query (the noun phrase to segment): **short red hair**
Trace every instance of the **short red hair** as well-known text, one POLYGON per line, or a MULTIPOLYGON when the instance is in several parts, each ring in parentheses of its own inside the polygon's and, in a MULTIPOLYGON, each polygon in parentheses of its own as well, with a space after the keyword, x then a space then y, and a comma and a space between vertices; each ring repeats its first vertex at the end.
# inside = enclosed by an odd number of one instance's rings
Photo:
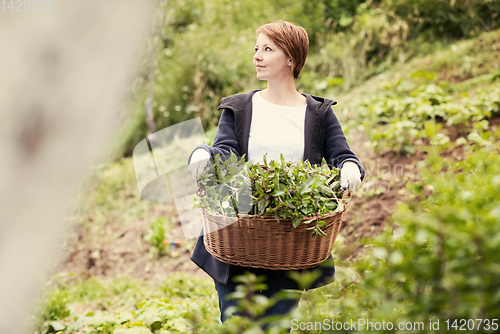
POLYGON ((262 33, 268 36, 278 47, 284 51, 286 55, 292 59, 294 80, 298 78, 299 74, 302 69, 306 59, 309 47, 309 39, 306 30, 302 27, 293 23, 281 20, 263 25, 257 29, 256 33, 258 34, 262 33))

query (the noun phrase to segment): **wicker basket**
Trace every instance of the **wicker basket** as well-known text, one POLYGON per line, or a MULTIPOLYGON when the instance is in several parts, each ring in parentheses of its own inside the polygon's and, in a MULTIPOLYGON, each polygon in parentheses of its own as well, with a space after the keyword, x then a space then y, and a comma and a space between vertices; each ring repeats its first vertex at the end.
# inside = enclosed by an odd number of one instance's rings
MULTIPOLYGON (((311 232, 306 230, 304 225, 294 228, 290 219, 277 222, 274 217, 261 217, 257 218, 251 215, 241 215, 236 219, 217 214, 203 215, 204 241, 205 247, 210 254, 222 262, 239 266, 280 270, 304 269, 316 266, 328 258, 341 227, 343 217, 346 210, 350 195, 346 190, 342 199, 344 203, 344 211, 319 217, 327 223, 322 229, 328 236, 321 236, 312 237, 311 232)), ((303 220, 308 220, 316 217, 304 217, 303 220)))

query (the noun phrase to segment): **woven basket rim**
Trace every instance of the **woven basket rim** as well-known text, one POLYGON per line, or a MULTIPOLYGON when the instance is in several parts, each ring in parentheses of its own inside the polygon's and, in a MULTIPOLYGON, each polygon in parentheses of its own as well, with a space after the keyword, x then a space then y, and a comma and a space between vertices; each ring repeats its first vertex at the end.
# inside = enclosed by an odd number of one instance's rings
POLYGON ((204 210, 203 224, 206 231, 210 231, 205 237, 203 242, 208 253, 221 262, 245 267, 260 268, 275 270, 296 270, 310 268, 320 264, 330 255, 335 241, 342 225, 344 214, 349 206, 351 195, 347 190, 340 199, 344 204, 343 210, 320 216, 303 216, 302 221, 310 219, 322 219, 326 220, 326 225, 322 230, 328 232, 327 236, 315 238, 311 235, 311 231, 300 227, 292 228, 291 218, 276 220, 275 216, 260 216, 239 214, 236 218, 214 213, 209 214, 204 210), (212 231, 210 226, 213 222, 228 220, 239 223, 227 225, 223 228, 218 228, 212 231), (291 244, 300 246, 289 249, 291 244), (307 245, 305 249, 300 247, 307 245), (270 239, 274 241, 269 244, 270 239))

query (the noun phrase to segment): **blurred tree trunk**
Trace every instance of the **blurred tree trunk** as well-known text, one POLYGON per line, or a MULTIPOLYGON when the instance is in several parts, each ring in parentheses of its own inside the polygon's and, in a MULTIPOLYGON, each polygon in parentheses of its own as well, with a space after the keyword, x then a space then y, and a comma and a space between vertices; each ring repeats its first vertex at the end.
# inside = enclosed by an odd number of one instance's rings
POLYGON ((77 196, 78 182, 89 173, 89 164, 108 160, 103 151, 109 144, 112 133, 118 127, 119 111, 129 103, 123 94, 137 73, 140 59, 157 1, 115 0, 106 1, 90 0, 85 1, 67 0, 57 2, 45 11, 28 11, 14 15, 9 12, 0 13, 0 39, 2 43, 0 57, 0 189, 0 333, 34 333, 25 328, 37 293, 47 280, 45 276, 53 276, 58 261, 57 250, 62 247, 64 237, 71 225, 65 219, 74 207, 77 196))

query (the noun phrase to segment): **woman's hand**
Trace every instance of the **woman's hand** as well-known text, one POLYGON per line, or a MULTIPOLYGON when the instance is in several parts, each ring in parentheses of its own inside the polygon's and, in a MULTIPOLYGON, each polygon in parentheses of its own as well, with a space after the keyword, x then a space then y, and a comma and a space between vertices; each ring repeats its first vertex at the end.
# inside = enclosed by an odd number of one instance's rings
POLYGON ((346 161, 341 168, 340 181, 341 188, 345 190, 348 188, 352 192, 359 188, 361 184, 361 174, 358 165, 350 161, 346 161))
POLYGON ((206 149, 199 148, 193 152, 188 168, 192 175, 193 180, 196 180, 196 176, 200 174, 208 164, 211 158, 210 153, 205 150, 206 149))

